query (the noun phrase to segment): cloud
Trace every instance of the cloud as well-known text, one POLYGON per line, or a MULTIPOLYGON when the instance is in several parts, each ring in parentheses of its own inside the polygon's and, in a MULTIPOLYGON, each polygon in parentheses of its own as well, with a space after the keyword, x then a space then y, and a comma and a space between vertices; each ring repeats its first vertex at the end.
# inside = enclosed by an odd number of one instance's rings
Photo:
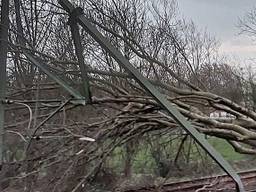
POLYGON ((238 22, 238 18, 246 14, 247 11, 251 10, 254 5, 256 5, 256 1, 254 4, 252 0, 192 0, 178 0, 179 7, 180 11, 185 17, 193 20, 199 27, 203 28, 207 27, 211 31, 212 31, 218 35, 227 37, 233 34, 237 33, 236 25, 238 22))
POLYGON ((232 54, 245 59, 249 57, 256 57, 256 46, 252 43, 251 39, 249 39, 244 36, 237 36, 239 29, 237 28, 238 18, 243 16, 254 7, 256 6, 256 1, 250 0, 177 0, 179 7, 181 13, 187 18, 193 20, 196 25, 201 29, 207 29, 211 34, 215 35, 222 45, 220 48, 220 51, 226 54, 232 54))
POLYGON ((220 45, 220 50, 221 52, 229 55, 236 56, 242 59, 243 60, 245 60, 249 58, 255 58, 256 56, 256 45, 253 44, 248 42, 249 41, 245 41, 242 39, 237 38, 236 40, 223 42, 221 46, 220 45))

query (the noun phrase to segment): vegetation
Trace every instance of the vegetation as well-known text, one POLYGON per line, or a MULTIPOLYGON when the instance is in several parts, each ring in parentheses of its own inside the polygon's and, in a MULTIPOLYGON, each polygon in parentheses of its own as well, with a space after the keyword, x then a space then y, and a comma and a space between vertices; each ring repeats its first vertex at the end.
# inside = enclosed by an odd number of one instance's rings
MULTIPOLYGON (((182 130, 175 120, 167 116, 157 102, 143 90, 123 68, 83 30, 79 28, 83 50, 82 58, 78 56, 71 33, 69 17, 56 0, 15 0, 10 2, 7 73, 7 93, 4 99, 5 111, 5 152, 4 165, 1 173, 2 189, 16 187, 28 192, 37 189, 43 191, 79 191, 88 190, 93 186, 112 190, 122 187, 121 183, 128 178, 133 178, 141 174, 147 175, 147 182, 151 182, 158 177, 173 180, 189 175, 213 174, 218 171, 214 163, 186 132, 182 130), (89 79, 91 100, 84 107, 74 95, 79 91, 84 97, 87 91, 83 83, 85 78, 89 79), (69 91, 61 88, 60 81, 76 89, 69 91), (45 68, 57 77, 59 82, 45 74, 45 68), (36 67, 32 57, 39 61, 36 67), (83 69, 89 76, 84 76, 83 69)), ((177 2, 165 0, 157 1, 129 0, 125 1, 77 0, 75 3, 83 8, 84 13, 108 40, 146 77, 161 91, 193 125, 197 130, 204 134, 215 147, 230 161, 243 160, 246 154, 256 155, 256 135, 255 88, 253 75, 244 74, 239 70, 229 65, 225 58, 218 54, 218 42, 206 32, 200 32, 192 22, 187 22, 177 14, 177 2), (223 112, 228 115, 224 117, 210 115, 223 112)))

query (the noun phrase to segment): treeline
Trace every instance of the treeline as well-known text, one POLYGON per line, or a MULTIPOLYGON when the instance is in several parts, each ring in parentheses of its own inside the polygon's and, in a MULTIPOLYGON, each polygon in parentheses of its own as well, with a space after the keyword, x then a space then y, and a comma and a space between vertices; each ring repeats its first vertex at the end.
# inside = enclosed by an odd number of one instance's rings
MULTIPOLYGON (((79 29, 83 51, 83 55, 90 86, 91 102, 84 106, 80 104, 61 85, 54 77, 58 78, 83 96, 85 91, 70 28, 72 21, 56 0, 39 0, 35 1, 23 0, 10 1, 10 21, 7 69, 7 96, 5 128, 6 147, 5 152, 5 166, 2 172, 4 182, 3 186, 15 185, 24 187, 24 191, 32 191, 37 187, 44 191, 74 191, 81 190, 87 181, 91 182, 100 175, 111 158, 115 160, 116 153, 122 148, 121 152, 124 156, 123 173, 126 177, 131 175, 136 146, 147 142, 152 158, 160 176, 167 176, 165 167, 170 163, 161 146, 166 142, 174 149, 173 164, 179 170, 179 156, 183 156, 185 162, 191 162, 185 158, 191 156, 181 150, 195 151, 195 144, 190 148, 189 136, 178 126, 175 120, 165 115, 160 107, 133 79, 128 73, 83 30, 79 29), (39 68, 27 55, 34 57, 38 63, 39 68), (53 77, 43 73, 42 67, 51 73, 53 77), (87 138, 93 138, 96 142, 89 142, 87 138), (175 139, 174 145, 170 144, 175 139), (165 162, 161 163, 163 157, 165 162)), ((193 22, 186 21, 179 15, 176 1, 150 1, 138 0, 116 1, 87 0, 74 2, 83 9, 84 13, 90 20, 129 61, 162 92, 195 127, 202 133, 224 139, 238 152, 248 154, 255 154, 256 124, 254 75, 252 71, 242 70, 231 65, 227 59, 218 52, 218 42, 209 33, 198 30, 193 22), (235 118, 214 118, 209 115, 215 111, 223 111, 235 118)))

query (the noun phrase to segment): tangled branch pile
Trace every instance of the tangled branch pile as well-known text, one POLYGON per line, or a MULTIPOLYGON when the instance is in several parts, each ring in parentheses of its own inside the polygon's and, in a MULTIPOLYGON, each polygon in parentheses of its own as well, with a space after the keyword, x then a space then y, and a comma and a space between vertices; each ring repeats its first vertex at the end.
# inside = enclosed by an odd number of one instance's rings
MULTIPOLYGON (((11 179, 26 179, 26 190, 30 191, 43 176, 36 173, 45 168, 47 175, 47 181, 52 191, 63 191, 61 184, 68 182, 75 175, 77 179, 67 186, 75 192, 88 179, 98 171, 105 160, 113 151, 116 147, 150 134, 185 134, 174 120, 164 114, 160 106, 135 82, 131 76, 127 73, 84 31, 80 30, 85 61, 89 75, 92 103, 85 106, 76 105, 69 102, 48 121, 42 121, 48 117, 66 101, 70 101, 70 97, 57 83, 53 81, 30 62, 24 54, 24 50, 30 52, 48 69, 77 89, 83 91, 80 71, 75 53, 68 23, 68 16, 59 6, 55 0, 30 1, 26 0, 20 1, 16 0, 11 4, 8 64, 8 100, 13 101, 6 107, 6 135, 10 148, 9 162, 15 161, 17 149, 10 149, 16 141, 23 154, 18 161, 19 174, 11 179), (85 141, 87 137, 93 138, 96 142, 89 142, 85 141), (28 137, 36 130, 32 140, 28 137)), ((207 32, 199 32, 192 22, 187 22, 179 17, 176 3, 172 1, 143 1, 139 0, 119 1, 86 0, 75 3, 84 8, 84 12, 91 21, 132 64, 160 90, 201 133, 225 139, 240 153, 256 154, 256 113, 254 109, 253 102, 247 94, 251 91, 245 88, 246 81, 241 77, 239 71, 227 64, 225 59, 218 54, 218 43, 207 32), (211 116, 216 112, 226 113, 227 117, 211 116)))

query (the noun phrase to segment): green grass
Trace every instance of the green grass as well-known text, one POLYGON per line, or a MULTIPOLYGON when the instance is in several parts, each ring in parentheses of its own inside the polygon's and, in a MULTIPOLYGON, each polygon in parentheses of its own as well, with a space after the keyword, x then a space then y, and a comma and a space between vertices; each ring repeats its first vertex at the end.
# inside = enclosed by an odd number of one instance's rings
MULTIPOLYGON (((157 167, 155 161, 152 156, 151 151, 151 147, 146 144, 147 143, 142 142, 138 147, 133 157, 133 173, 144 173, 149 174, 154 173, 157 167)), ((228 161, 232 164, 248 158, 247 155, 240 154, 235 151, 229 143, 222 139, 214 137, 210 137, 207 139, 212 146, 228 161)), ((123 146, 119 146, 114 150, 112 154, 108 159, 107 163, 109 167, 113 168, 117 172, 122 172, 124 167, 125 155, 125 151, 123 146)), ((190 163, 202 161, 201 163, 207 163, 207 161, 211 159, 209 156, 205 156, 204 162, 198 154, 198 150, 200 147, 194 144, 191 146, 190 163)), ((173 160, 177 152, 179 144, 180 144, 180 140, 175 140, 167 145, 167 150, 170 155, 173 160)), ((161 143, 165 143, 163 142, 169 140, 166 138, 161 138, 161 143)), ((205 154, 202 148, 199 153, 204 156, 205 154)), ((188 151, 188 143, 186 143, 185 152, 188 151)))
POLYGON ((236 152, 228 142, 222 139, 216 138, 217 137, 212 137, 208 139, 209 143, 227 160, 231 162, 234 161, 238 161, 246 159, 246 155, 240 154, 236 152))

